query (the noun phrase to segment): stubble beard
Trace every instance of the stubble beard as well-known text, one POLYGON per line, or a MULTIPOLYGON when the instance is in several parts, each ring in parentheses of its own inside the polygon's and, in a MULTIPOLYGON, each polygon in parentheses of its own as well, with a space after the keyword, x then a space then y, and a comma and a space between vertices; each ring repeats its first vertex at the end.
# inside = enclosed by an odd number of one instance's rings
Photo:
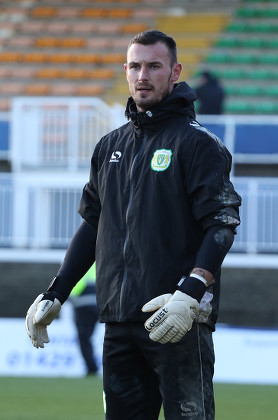
POLYGON ((171 90, 171 87, 170 82, 171 76, 169 76, 167 86, 163 91, 158 92, 154 92, 154 95, 150 98, 148 100, 147 95, 140 95, 140 92, 135 91, 133 95, 132 96, 135 103, 139 111, 146 111, 148 110, 161 101, 170 94, 171 90))

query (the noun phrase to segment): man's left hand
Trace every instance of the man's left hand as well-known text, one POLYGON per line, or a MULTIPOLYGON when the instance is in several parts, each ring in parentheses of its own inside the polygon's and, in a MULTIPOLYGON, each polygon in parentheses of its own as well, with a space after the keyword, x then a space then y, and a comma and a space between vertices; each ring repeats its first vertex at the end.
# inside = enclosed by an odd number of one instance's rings
POLYGON ((177 291, 173 294, 167 294, 156 297, 144 305, 142 309, 143 312, 149 312, 157 310, 144 324, 146 329, 150 333, 149 336, 151 340, 164 344, 168 342, 175 343, 181 340, 182 337, 191 329, 193 322, 197 315, 199 310, 199 304, 196 299, 180 291, 177 291))

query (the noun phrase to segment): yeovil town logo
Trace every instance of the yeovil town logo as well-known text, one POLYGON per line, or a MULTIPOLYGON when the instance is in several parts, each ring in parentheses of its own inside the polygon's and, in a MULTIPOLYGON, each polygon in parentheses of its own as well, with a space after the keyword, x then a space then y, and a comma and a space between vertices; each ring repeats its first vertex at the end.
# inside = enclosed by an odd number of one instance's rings
POLYGON ((151 163, 151 168, 155 171, 165 171, 169 166, 171 162, 172 151, 171 150, 163 149, 158 149, 160 150, 156 150, 153 156, 151 163))

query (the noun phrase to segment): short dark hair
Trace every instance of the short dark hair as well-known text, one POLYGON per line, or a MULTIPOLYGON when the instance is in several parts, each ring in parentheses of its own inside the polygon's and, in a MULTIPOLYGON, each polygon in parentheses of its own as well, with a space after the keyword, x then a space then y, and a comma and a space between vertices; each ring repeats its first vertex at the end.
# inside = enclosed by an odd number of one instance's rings
POLYGON ((160 31, 156 30, 149 30, 142 32, 134 36, 129 43, 128 48, 129 49, 133 44, 152 45, 157 43, 158 42, 164 43, 168 49, 171 63, 172 66, 177 63, 177 48, 175 40, 170 36, 160 31))

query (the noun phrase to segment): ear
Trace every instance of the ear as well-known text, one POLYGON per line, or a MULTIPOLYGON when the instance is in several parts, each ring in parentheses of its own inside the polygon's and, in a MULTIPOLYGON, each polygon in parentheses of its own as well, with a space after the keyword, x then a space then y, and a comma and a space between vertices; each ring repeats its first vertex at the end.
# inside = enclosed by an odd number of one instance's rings
POLYGON ((128 67, 126 62, 124 65, 125 75, 126 73, 126 78, 128 81, 128 77, 127 73, 128 67))
POLYGON ((171 80, 172 82, 176 82, 179 78, 182 70, 182 65, 181 63, 177 63, 173 66, 171 80))

